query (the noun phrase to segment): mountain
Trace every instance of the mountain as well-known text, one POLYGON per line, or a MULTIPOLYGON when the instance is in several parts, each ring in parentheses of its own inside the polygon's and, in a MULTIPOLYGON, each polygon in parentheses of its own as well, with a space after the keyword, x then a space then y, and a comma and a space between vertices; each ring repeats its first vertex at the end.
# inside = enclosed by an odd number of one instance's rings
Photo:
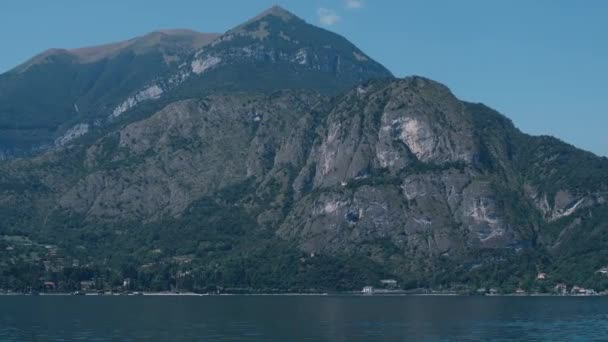
POLYGON ((175 68, 196 50, 206 45, 218 35, 201 33, 185 30, 168 30, 155 32, 126 41, 112 44, 70 50, 62 49, 52 49, 44 52, 12 70, 0 76, 0 156, 21 155, 63 144, 105 122, 107 117, 122 100, 137 91, 140 98, 156 98, 162 90, 152 84, 157 78, 175 68))
POLYGON ((44 52, 11 71, 0 76, 0 157, 19 156, 65 144, 91 131, 108 126, 142 103, 167 97, 172 101, 198 95, 202 92, 237 90, 270 91, 282 89, 313 89, 326 93, 337 94, 363 81, 374 78, 393 78, 391 73, 341 36, 308 24, 282 8, 276 6, 224 34, 204 34, 187 30, 172 30, 160 31, 123 42, 74 50, 54 49, 44 52))
POLYGON ((365 285, 381 286, 380 279, 397 279, 400 288, 472 291, 493 286, 509 293, 519 287, 544 291, 561 282, 608 290, 608 278, 597 272, 608 264, 608 160, 580 150, 551 137, 533 137, 519 131, 510 120, 485 105, 460 101, 443 85, 423 77, 391 78, 373 60, 346 59, 360 51, 333 34, 314 28, 280 8, 273 8, 196 51, 173 72, 189 70, 149 107, 138 101, 104 129, 33 157, 0 162, 0 288, 40 287, 43 279, 54 279, 64 289, 78 289, 78 281, 95 279, 100 287, 118 287, 126 277, 136 289, 154 290, 180 289, 202 291, 225 289, 232 292, 358 290, 365 285), (306 63, 293 62, 289 54, 306 48, 306 63), (323 81, 329 74, 335 79, 330 91, 323 81), (538 272, 547 273, 547 280, 536 280, 538 272), (256 87, 263 75, 270 80, 256 87), (339 60, 340 69, 326 61, 339 60), (246 78, 238 71, 247 70, 246 78))

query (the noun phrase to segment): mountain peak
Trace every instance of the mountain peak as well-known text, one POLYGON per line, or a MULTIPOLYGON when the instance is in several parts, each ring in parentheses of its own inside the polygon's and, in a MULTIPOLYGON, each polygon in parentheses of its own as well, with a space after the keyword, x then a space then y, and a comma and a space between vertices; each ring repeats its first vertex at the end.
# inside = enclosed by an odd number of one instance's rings
POLYGON ((273 6, 242 24, 230 30, 207 46, 198 51, 190 64, 191 72, 202 78, 200 83, 194 88, 207 87, 216 87, 223 83, 230 87, 252 87, 258 90, 262 88, 269 90, 313 87, 330 93, 343 91, 363 81, 374 78, 389 78, 393 75, 384 67, 369 57, 345 38, 337 34, 312 25, 279 6, 273 6), (219 70, 231 70, 231 73, 223 73, 219 77, 219 70), (230 79, 230 74, 239 75, 237 79, 230 79))
POLYGON ((227 32, 232 32, 237 31, 245 27, 258 22, 262 21, 271 17, 275 17, 280 19, 284 21, 284 22, 288 22, 294 19, 302 21, 299 17, 280 6, 274 5, 250 19, 243 23, 244 24, 239 25, 233 29, 227 32))
POLYGON ((276 5, 275 5, 264 11, 252 19, 252 21, 253 21, 269 16, 273 16, 278 17, 286 21, 288 21, 294 18, 298 18, 297 16, 280 6, 276 5))

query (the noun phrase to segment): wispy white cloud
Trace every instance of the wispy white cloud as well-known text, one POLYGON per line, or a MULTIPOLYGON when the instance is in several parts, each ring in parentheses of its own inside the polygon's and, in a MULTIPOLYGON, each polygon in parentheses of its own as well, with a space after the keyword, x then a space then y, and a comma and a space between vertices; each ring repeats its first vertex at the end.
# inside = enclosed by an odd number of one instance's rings
POLYGON ((319 20, 320 23, 327 26, 331 26, 336 24, 337 23, 341 20, 341 17, 334 11, 333 10, 321 7, 322 8, 319 8, 317 12, 319 20))
POLYGON ((345 5, 347 9, 359 9, 364 7, 364 0, 346 0, 345 5))

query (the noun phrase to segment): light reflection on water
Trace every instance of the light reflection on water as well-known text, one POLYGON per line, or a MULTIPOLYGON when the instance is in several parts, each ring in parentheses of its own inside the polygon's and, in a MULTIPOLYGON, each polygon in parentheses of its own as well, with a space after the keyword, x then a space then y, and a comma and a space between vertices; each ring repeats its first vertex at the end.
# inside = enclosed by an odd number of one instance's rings
POLYGON ((521 341, 608 341, 608 298, 514 297, 435 297, 267 296, 185 297, 58 297, 52 296, 26 297, 0 296, 0 341, 255 341, 521 341))

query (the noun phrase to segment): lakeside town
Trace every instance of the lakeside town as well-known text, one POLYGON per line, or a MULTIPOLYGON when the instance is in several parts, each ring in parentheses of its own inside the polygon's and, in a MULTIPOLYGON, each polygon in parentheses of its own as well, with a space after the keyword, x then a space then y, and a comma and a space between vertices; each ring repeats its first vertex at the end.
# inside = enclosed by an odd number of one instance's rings
MULTIPOLYGON (((429 289, 419 289, 407 291, 398 289, 398 282, 393 279, 380 280, 380 288, 369 285, 362 288, 361 293, 367 295, 380 295, 393 294, 416 295, 466 295, 489 296, 608 296, 608 291, 600 291, 576 285, 570 285, 563 283, 556 283, 553 288, 548 291, 541 291, 540 288, 535 288, 528 292, 522 288, 518 288, 513 291, 508 291, 493 287, 488 288, 482 287, 473 290, 449 291, 441 291, 429 289)), ((536 279, 539 283, 548 280, 548 274, 543 272, 539 272, 536 279)), ((598 273, 608 276, 608 266, 598 270, 598 273)))
MULTIPOLYGON (((450 290, 416 289, 406 290, 400 289, 397 280, 391 279, 380 280, 377 287, 367 285, 360 291, 328 292, 296 292, 274 291, 261 291, 253 289, 242 289, 215 287, 213 291, 201 292, 195 292, 189 291, 181 292, 177 289, 170 291, 137 291, 132 289, 131 279, 125 279, 121 286, 108 289, 100 289, 96 280, 88 280, 79 282, 79 290, 71 292, 62 291, 62 285, 51 281, 44 281, 42 291, 31 289, 24 291, 15 291, 0 288, 0 295, 32 295, 95 296, 196 296, 223 295, 346 295, 361 295, 366 296, 370 295, 383 296, 391 295, 412 296, 577 296, 608 296, 608 291, 599 292, 595 290, 576 285, 569 286, 563 283, 558 283, 548 292, 541 292, 537 289, 530 291, 519 288, 512 292, 506 292, 497 288, 487 288, 483 287, 472 290, 450 290)), ((537 280, 546 280, 547 275, 543 273, 538 273, 537 280)), ((600 273, 608 275, 608 268, 603 268, 600 273)))
MULTIPOLYGON (((3 257, 0 262, 0 295, 164 295, 231 295, 235 294, 252 295, 322 295, 330 294, 343 295, 397 295, 494 296, 607 296, 608 292, 576 284, 555 281, 548 272, 538 272, 535 279, 526 286, 504 288, 493 286, 479 286, 461 285, 439 289, 420 287, 404 286, 396 279, 382 279, 374 283, 367 284, 359 290, 343 291, 330 291, 312 288, 307 289, 243 288, 226 287, 219 285, 202 285, 193 284, 192 256, 185 255, 172 257, 168 260, 139 266, 133 273, 135 277, 140 277, 141 271, 158 272, 161 265, 168 279, 163 286, 149 287, 142 287, 137 278, 125 277, 106 266, 102 268, 94 265, 97 260, 89 258, 82 260, 66 254, 58 246, 35 243, 24 236, 0 236, 0 253, 3 257), (11 273, 26 279, 18 283, 9 279, 11 273), (38 265, 37 269, 24 265, 38 265)), ((598 278, 608 278, 608 266, 598 269, 595 273, 598 278)))

